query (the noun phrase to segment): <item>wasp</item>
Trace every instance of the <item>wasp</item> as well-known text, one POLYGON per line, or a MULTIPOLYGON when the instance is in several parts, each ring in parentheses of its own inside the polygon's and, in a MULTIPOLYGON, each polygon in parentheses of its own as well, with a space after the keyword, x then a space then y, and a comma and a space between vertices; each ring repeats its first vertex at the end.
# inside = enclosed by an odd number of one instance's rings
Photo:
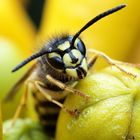
POLYGON ((36 61, 30 68, 13 87, 6 98, 7 100, 12 98, 20 87, 25 83, 26 87, 26 90, 21 99, 20 104, 17 109, 14 118, 15 119, 18 117, 22 109, 26 103, 29 89, 30 88, 32 92, 33 96, 35 100, 35 108, 38 114, 41 121, 45 125, 48 132, 54 130, 59 112, 61 108, 70 114, 75 116, 79 114, 79 112, 77 109, 73 110, 69 110, 63 104, 64 99, 71 93, 86 99, 90 98, 89 96, 74 88, 77 83, 81 79, 85 78, 88 72, 96 62, 97 58, 101 57, 107 61, 110 64, 115 66, 123 72, 129 75, 136 76, 126 71, 120 66, 121 62, 112 59, 102 52, 92 49, 86 49, 85 43, 80 39, 80 34, 92 25, 101 19, 127 6, 123 4, 116 7, 106 11, 100 14, 85 24, 78 32, 73 35, 64 35, 57 37, 52 38, 51 40, 44 44, 42 48, 37 52, 26 59, 14 68, 11 72, 15 72, 30 62, 36 59, 36 61), (93 53, 94 55, 92 58, 88 59, 87 52, 93 53))

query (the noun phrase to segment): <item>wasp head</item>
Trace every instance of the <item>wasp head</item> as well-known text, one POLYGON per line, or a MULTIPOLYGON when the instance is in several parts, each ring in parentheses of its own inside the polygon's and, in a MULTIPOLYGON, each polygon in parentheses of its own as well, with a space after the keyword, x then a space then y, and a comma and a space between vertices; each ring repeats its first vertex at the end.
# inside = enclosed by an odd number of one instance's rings
POLYGON ((62 72, 70 76, 78 79, 82 79, 86 76, 87 72, 87 66, 86 53, 86 49, 84 44, 82 40, 78 38, 75 41, 73 45, 71 45, 71 44, 73 37, 71 36, 67 36, 58 39, 58 38, 52 41, 52 44, 50 41, 49 47, 46 47, 50 49, 50 53, 46 54, 47 56, 47 60, 50 66, 51 66, 58 71, 62 72))

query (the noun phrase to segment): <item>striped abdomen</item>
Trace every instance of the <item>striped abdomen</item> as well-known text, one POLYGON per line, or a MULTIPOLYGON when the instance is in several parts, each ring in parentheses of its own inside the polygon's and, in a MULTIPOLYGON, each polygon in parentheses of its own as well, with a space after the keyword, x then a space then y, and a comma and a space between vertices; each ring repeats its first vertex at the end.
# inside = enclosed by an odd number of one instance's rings
MULTIPOLYGON (((57 119, 59 114, 60 108, 61 107, 59 107, 53 103, 48 101, 38 92, 34 92, 33 95, 33 96, 35 100, 35 109, 37 113, 39 118, 45 129, 45 131, 48 135, 53 136, 54 136, 55 132, 57 119)), ((59 102, 63 103, 63 102, 65 98, 62 98, 58 100, 59 102)))

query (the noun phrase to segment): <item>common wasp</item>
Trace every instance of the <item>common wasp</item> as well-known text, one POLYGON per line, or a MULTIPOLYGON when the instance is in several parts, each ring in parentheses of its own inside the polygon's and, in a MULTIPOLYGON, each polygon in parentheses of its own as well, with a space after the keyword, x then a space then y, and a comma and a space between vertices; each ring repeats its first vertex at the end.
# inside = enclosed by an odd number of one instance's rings
POLYGON ((73 35, 64 35, 53 38, 42 46, 42 49, 37 52, 26 59, 14 68, 11 72, 15 72, 31 61, 38 59, 13 87, 10 91, 6 99, 6 100, 11 99, 22 85, 25 81, 26 90, 21 99, 20 105, 18 107, 14 117, 14 121, 18 117, 24 105, 26 104, 29 88, 31 88, 34 97, 36 102, 35 104, 35 108, 37 112, 42 123, 45 124, 46 129, 48 129, 48 132, 54 130, 59 112, 61 108, 67 112, 71 115, 76 116, 81 112, 77 109, 73 110, 70 110, 65 106, 63 104, 64 99, 66 98, 68 94, 72 93, 78 96, 80 96, 86 100, 91 97, 74 88, 77 83, 81 79, 85 78, 88 72, 94 64, 99 57, 101 57, 107 61, 110 64, 115 66, 123 72, 134 77, 136 76, 130 73, 121 67, 122 62, 117 61, 112 59, 102 52, 92 49, 87 49, 84 43, 79 36, 84 31, 92 25, 101 19, 125 7, 125 5, 120 5, 107 11, 106 11, 98 15, 85 24, 78 32, 73 35), (87 52, 93 53, 95 55, 89 59, 87 55, 87 52))

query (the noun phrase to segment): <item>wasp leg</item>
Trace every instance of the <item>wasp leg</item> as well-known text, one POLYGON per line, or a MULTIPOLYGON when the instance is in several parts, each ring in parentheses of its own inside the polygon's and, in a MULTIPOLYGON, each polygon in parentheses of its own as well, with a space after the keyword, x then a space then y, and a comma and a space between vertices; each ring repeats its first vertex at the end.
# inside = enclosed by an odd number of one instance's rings
POLYGON ((128 75, 129 75, 135 78, 136 76, 136 75, 127 71, 123 68, 120 66, 121 65, 117 63, 118 61, 112 59, 104 53, 93 49, 88 49, 88 51, 95 54, 97 58, 100 57, 101 57, 106 60, 109 64, 113 65, 121 71, 127 74, 128 75))
POLYGON ((81 91, 74 89, 66 85, 60 81, 57 80, 52 77, 53 76, 47 75, 46 77, 49 81, 50 82, 57 86, 63 90, 65 90, 72 93, 80 96, 86 99, 86 101, 89 97, 89 95, 85 95, 87 94, 81 92, 81 91))
POLYGON ((44 87, 41 87, 45 85, 43 83, 39 81, 36 81, 34 82, 36 87, 43 96, 49 101, 55 104, 61 108, 65 111, 69 113, 70 115, 75 116, 75 117, 79 115, 79 111, 77 110, 70 110, 66 108, 63 104, 55 100, 48 94, 46 92, 43 88, 44 87))
POLYGON ((90 70, 92 68, 96 61, 98 57, 98 56, 95 55, 95 56, 88 61, 88 70, 90 70))
POLYGON ((24 109, 27 103, 28 95, 29 83, 26 83, 25 91, 21 98, 19 106, 17 108, 12 120, 11 126, 13 126, 17 118, 19 117, 22 110, 23 109, 24 109))
POLYGON ((134 64, 126 62, 122 62, 117 60, 114 60, 115 63, 121 65, 126 65, 134 67, 140 69, 140 64, 134 64))

